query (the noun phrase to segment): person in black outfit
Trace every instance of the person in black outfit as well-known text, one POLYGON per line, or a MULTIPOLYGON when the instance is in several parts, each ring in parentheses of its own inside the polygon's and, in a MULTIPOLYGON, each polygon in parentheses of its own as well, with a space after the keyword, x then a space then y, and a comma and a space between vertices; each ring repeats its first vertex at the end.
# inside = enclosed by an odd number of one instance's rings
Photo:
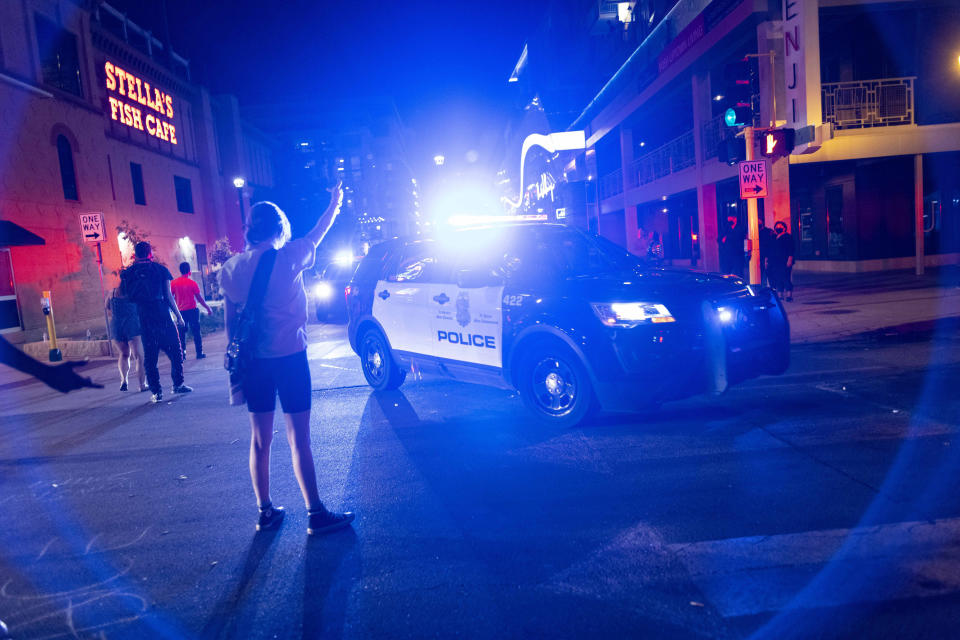
POLYGON ((779 220, 774 227, 774 238, 772 242, 772 247, 770 260, 771 264, 770 273, 772 286, 782 298, 789 302, 793 301, 792 269, 794 262, 794 248, 792 236, 787 230, 787 224, 779 220))
POLYGON ((745 232, 743 226, 739 224, 739 218, 734 212, 727 216, 727 223, 719 239, 719 259, 721 272, 743 277, 744 267, 744 246, 745 232))
POLYGON ((182 352, 177 328, 170 318, 170 310, 174 313, 178 325, 184 324, 170 287, 172 276, 167 268, 153 261, 151 244, 142 240, 135 245, 135 262, 121 273, 121 284, 123 295, 137 303, 144 350, 144 365, 148 385, 152 394, 151 402, 158 403, 163 399, 157 364, 160 350, 164 352, 170 360, 174 393, 187 393, 194 390, 184 384, 182 352))
POLYGON ((759 232, 760 272, 761 270, 760 285, 773 287, 770 277, 770 257, 773 246, 774 236, 773 230, 765 226, 765 221, 763 215, 758 218, 759 232))

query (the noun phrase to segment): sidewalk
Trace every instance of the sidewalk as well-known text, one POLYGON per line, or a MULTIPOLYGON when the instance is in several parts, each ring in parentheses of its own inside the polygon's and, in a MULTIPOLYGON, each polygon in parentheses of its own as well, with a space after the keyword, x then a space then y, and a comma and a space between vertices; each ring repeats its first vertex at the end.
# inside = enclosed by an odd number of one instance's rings
POLYGON ((794 273, 794 301, 784 303, 790 320, 792 341, 796 344, 832 341, 889 328, 907 325, 920 326, 944 319, 960 317, 960 267, 947 267, 928 270, 924 276, 917 276, 911 271, 904 271, 850 274, 794 273))

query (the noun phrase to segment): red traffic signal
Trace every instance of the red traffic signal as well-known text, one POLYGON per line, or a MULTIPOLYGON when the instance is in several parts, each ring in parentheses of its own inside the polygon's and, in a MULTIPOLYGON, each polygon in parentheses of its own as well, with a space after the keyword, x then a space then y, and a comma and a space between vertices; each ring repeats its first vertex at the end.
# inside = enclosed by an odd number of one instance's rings
POLYGON ((791 128, 785 128, 781 129, 772 129, 763 131, 760 139, 761 155, 764 157, 782 157, 790 155, 794 147, 795 139, 795 130, 791 128))

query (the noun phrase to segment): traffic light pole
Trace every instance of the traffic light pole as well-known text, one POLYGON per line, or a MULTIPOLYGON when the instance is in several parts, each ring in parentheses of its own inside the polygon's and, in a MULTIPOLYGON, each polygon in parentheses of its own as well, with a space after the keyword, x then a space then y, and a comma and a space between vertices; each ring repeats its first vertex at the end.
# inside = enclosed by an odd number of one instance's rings
MULTIPOLYGON (((757 198, 747 198, 748 224, 749 272, 749 283, 753 285, 759 285, 761 279, 759 245, 759 228, 757 198)), ((750 161, 754 160, 754 127, 746 126, 743 130, 745 141, 745 160, 750 161)))

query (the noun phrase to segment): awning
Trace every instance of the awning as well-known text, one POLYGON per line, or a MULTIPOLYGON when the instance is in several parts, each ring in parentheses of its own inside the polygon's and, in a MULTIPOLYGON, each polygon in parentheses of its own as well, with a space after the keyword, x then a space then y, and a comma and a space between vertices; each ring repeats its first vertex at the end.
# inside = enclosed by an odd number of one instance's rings
POLYGON ((45 239, 12 222, 4 220, 0 220, 0 246, 16 246, 45 245, 45 239))

